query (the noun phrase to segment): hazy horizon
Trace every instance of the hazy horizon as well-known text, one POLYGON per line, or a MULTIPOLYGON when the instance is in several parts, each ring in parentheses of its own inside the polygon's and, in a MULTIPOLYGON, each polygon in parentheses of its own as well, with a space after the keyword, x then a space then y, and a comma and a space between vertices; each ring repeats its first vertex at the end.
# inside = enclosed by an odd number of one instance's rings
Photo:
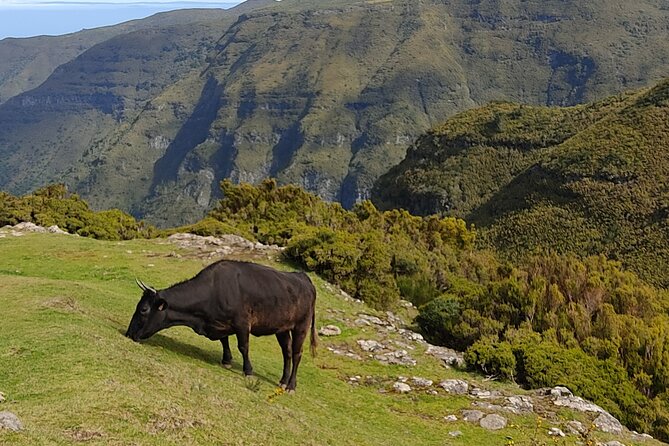
POLYGON ((0 40, 9 37, 21 38, 48 35, 52 36, 66 34, 88 29, 117 24, 131 20, 144 18, 157 13, 181 9, 204 8, 219 8, 226 9, 243 2, 234 0, 208 1, 138 1, 119 0, 99 1, 82 1, 0 0, 0 40))

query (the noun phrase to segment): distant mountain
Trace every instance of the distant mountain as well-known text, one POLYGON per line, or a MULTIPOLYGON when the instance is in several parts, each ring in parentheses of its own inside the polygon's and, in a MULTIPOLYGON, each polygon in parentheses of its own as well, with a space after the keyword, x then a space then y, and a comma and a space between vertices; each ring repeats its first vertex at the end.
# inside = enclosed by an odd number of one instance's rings
POLYGON ((232 15, 228 11, 217 9, 196 9, 162 13, 140 20, 135 20, 112 26, 97 28, 60 36, 43 36, 28 38, 7 38, 0 41, 0 104, 12 97, 36 87, 46 80, 58 66, 68 62, 95 45, 118 35, 148 28, 215 20, 232 15))
POLYGON ((200 218, 219 193, 218 182, 223 178, 254 182, 271 175, 283 182, 293 182, 347 206, 368 195, 375 179, 404 157, 408 145, 422 133, 451 115, 498 98, 547 105, 572 105, 648 84, 668 71, 669 48, 666 44, 669 11, 653 0, 633 4, 619 0, 519 2, 424 1, 286 0, 243 4, 229 11, 238 15, 196 24, 171 24, 122 33, 96 44, 56 69, 42 85, 10 99, 0 106, 0 187, 19 194, 47 182, 64 181, 98 208, 119 207, 158 224, 177 224, 200 218))
POLYGON ((485 240, 512 256, 540 248, 585 255, 600 254, 620 260, 650 282, 669 287, 669 78, 654 87, 609 98, 592 104, 565 108, 534 107, 510 103, 495 103, 460 114, 424 135, 410 148, 404 161, 380 178, 374 187, 373 200, 380 208, 401 207, 418 214, 443 213, 462 217, 479 227, 485 240))

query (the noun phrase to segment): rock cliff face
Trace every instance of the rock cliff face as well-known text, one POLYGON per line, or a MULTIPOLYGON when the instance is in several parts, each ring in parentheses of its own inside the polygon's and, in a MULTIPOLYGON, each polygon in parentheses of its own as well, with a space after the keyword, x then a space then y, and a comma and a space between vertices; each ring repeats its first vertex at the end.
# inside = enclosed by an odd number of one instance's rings
POLYGON ((46 182, 64 181, 97 207, 119 207, 158 224, 178 224, 200 217, 218 196, 218 182, 224 178, 254 183, 268 176, 297 184, 346 206, 368 197, 374 180, 404 157, 406 148, 423 132, 457 112, 494 99, 514 99, 536 104, 569 105, 651 82, 669 67, 669 50, 665 43, 669 12, 648 1, 636 7, 622 1, 473 2, 465 1, 290 1, 248 3, 218 21, 160 26, 115 36, 96 45, 60 67, 40 86, 0 104, 0 153, 6 161, 0 169, 0 187, 20 194, 46 182))

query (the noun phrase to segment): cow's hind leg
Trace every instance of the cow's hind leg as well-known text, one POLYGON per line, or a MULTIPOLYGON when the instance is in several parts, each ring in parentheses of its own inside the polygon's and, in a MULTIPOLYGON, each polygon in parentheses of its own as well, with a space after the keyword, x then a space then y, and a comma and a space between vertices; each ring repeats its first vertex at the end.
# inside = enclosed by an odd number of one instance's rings
POLYGON ((294 391, 296 387, 297 371, 301 360, 303 344, 307 336, 309 327, 309 321, 306 321, 306 323, 296 327, 292 331, 292 369, 287 388, 288 392, 294 391))
POLYGON ((231 368, 232 360, 232 355, 231 350, 229 344, 229 338, 230 337, 226 336, 219 341, 221 342, 223 349, 223 354, 221 364, 226 368, 231 368))
POLYGON ((283 373, 281 379, 279 383, 281 387, 285 389, 289 382, 290 375, 291 371, 291 359, 292 353, 291 338, 289 330, 284 332, 278 333, 277 332, 276 337, 281 347, 283 356, 283 373))
POLYGON ((252 366, 251 362, 249 358, 249 337, 250 335, 248 331, 236 332, 238 348, 243 358, 243 370, 244 374, 248 376, 253 374, 252 366))

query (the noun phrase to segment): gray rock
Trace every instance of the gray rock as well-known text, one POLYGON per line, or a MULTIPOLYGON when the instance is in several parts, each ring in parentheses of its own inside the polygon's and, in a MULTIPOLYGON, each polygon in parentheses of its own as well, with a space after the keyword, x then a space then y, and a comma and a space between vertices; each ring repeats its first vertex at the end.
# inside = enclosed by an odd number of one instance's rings
POLYGON ((464 434, 460 431, 458 430, 456 431, 451 431, 449 432, 449 436, 454 437, 459 437, 463 435, 464 434))
POLYGON ((411 387, 407 384, 402 382, 396 382, 393 384, 393 388, 395 392, 405 394, 403 393, 407 393, 411 391, 411 387))
POLYGON ((506 398, 506 402, 505 409, 509 410, 510 412, 518 414, 523 413, 532 413, 534 409, 533 402, 530 397, 521 395, 511 396, 506 398))
POLYGON ((381 350, 384 348, 383 344, 379 343, 378 341, 372 340, 357 340, 357 342, 361 349, 365 351, 371 352, 381 350))
POLYGON ((624 444, 616 440, 611 440, 613 441, 609 441, 605 443, 604 442, 604 446, 625 446, 624 444))
POLYGON ((423 336, 420 334, 406 329, 400 328, 398 331, 399 334, 403 336, 407 340, 419 343, 425 343, 423 336))
POLYGON ((576 396, 557 396, 553 401, 554 404, 558 406, 571 408, 572 409, 583 412, 590 412, 605 413, 604 409, 599 406, 580 397, 576 396))
POLYGON ((556 386, 549 390, 549 394, 554 397, 567 396, 572 396, 573 394, 569 389, 563 386, 556 386))
POLYGON ((496 430, 503 429, 507 424, 507 419, 497 414, 490 414, 480 419, 479 425, 484 428, 490 430, 496 430))
POLYGON ((472 388, 469 392, 471 396, 481 399, 483 399, 498 398, 502 396, 501 392, 494 390, 493 391, 480 389, 481 388, 472 388))
POLYGON ((335 325, 326 325, 319 330, 318 334, 324 336, 337 336, 341 334, 341 329, 335 325))
POLYGON ((469 387, 468 383, 462 380, 454 379, 450 379, 439 382, 439 386, 441 387, 447 392, 453 394, 459 394, 459 395, 467 393, 469 387))
POLYGON ((564 437, 566 436, 564 432, 560 429, 556 427, 553 427, 548 430, 548 435, 551 436, 560 437, 564 437))
POLYGON ((485 414, 482 411, 478 410, 462 410, 461 412, 464 421, 473 422, 477 422, 481 419, 482 419, 485 414))
POLYGON ((444 347, 428 344, 428 347, 425 353, 429 355, 433 356, 443 361, 443 364, 448 367, 454 366, 459 367, 464 367, 465 363, 464 359, 463 354, 454 350, 444 347))
POLYGON ((388 323, 375 316, 368 315, 363 313, 359 313, 361 314, 358 314, 359 318, 367 321, 373 324, 377 325, 384 326, 388 325, 388 323))
POLYGON ((650 440, 654 438, 650 435, 646 433, 640 433, 636 431, 632 431, 631 434, 632 439, 637 440, 645 441, 646 440, 650 440))
POLYGON ((593 422, 593 423, 597 429, 603 432, 610 433, 617 435, 621 434, 623 430, 622 424, 614 417, 608 413, 604 412, 599 415, 593 422))
POLYGON ((51 233, 64 234, 68 234, 69 236, 69 233, 61 229, 56 225, 52 225, 47 228, 47 232, 51 233))
POLYGON ((502 407, 502 406, 494 404, 489 403, 484 401, 473 401, 472 406, 483 409, 488 410, 486 411, 496 412, 501 411, 506 409, 502 407))
POLYGON ((431 387, 433 383, 433 381, 425 378, 419 377, 414 376, 413 378, 412 376, 412 384, 417 387, 423 387, 423 388, 427 387, 431 387))
POLYGON ((381 362, 388 364, 400 365, 411 366, 415 366, 418 362, 410 356, 406 350, 396 350, 398 351, 393 351, 374 355, 374 358, 381 362))
POLYGON ((450 422, 454 422, 458 420, 457 416, 452 414, 444 417, 444 421, 450 422))
POLYGON ((566 423, 566 428, 568 432, 574 435, 580 435, 584 434, 588 431, 587 430, 584 425, 580 422, 576 420, 573 420, 566 423))
POLYGON ((0 414, 0 429, 6 429, 14 431, 19 431, 23 429, 23 425, 19 419, 16 415, 10 412, 6 411, 2 411, 0 414))

